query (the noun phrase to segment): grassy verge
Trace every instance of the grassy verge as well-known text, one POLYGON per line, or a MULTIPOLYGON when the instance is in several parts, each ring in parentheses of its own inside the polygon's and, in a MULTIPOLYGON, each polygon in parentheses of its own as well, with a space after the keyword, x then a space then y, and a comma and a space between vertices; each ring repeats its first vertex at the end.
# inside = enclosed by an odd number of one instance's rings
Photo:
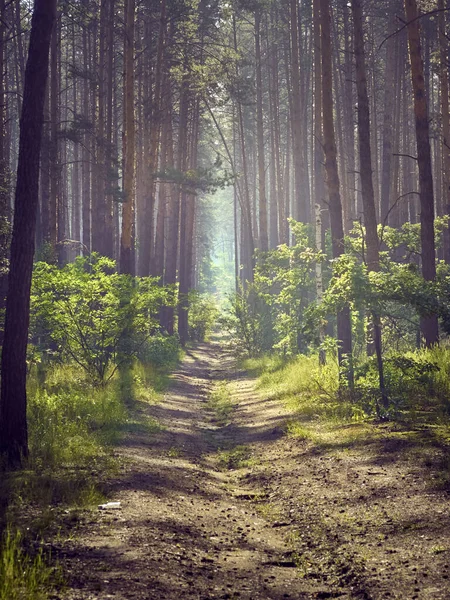
POLYGON ((61 583, 60 574, 52 559, 44 550, 46 541, 73 535, 86 510, 104 501, 107 481, 118 472, 121 462, 116 447, 127 434, 137 431, 150 435, 161 428, 157 422, 144 414, 145 405, 157 402, 160 394, 168 385, 169 372, 136 362, 125 379, 119 374, 104 387, 94 387, 86 379, 82 371, 71 365, 55 366, 47 371, 44 382, 35 372, 30 374, 28 388, 28 412, 30 457, 22 470, 2 475, 0 483, 0 600, 31 599, 46 598, 51 587, 61 583))
POLYGON ((403 459, 422 466, 429 474, 429 485, 435 489, 450 489, 450 413, 449 409, 450 387, 450 348, 433 349, 404 355, 397 363, 395 358, 388 358, 386 371, 391 393, 391 408, 382 422, 377 419, 371 394, 374 388, 370 373, 366 367, 359 372, 356 391, 352 393, 339 391, 337 364, 333 362, 321 367, 316 356, 301 356, 285 362, 278 356, 266 356, 245 361, 244 368, 251 374, 258 377, 258 386, 265 398, 282 400, 294 413, 288 428, 290 435, 309 441, 319 452, 336 453, 354 451, 363 448, 373 453, 397 452, 403 459))

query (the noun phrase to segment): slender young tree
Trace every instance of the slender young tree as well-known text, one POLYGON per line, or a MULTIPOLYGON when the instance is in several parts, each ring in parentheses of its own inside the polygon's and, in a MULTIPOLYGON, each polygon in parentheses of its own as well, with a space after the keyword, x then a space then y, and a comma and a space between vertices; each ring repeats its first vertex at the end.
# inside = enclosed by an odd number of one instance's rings
POLYGON ((0 453, 5 454, 8 466, 19 465, 28 452, 26 376, 26 355, 28 336, 31 282, 33 265, 38 197, 39 166, 45 95, 48 72, 50 41, 56 16, 56 0, 35 0, 32 20, 27 64, 26 69, 20 127, 19 156, 15 198, 15 214, 12 234, 9 285, 6 307, 5 332, 1 365, 0 430, 0 453))
MULTIPOLYGON (((443 189, 441 208, 441 214, 449 214, 450 210, 450 121, 449 98, 448 48, 448 37, 446 33, 445 12, 445 0, 438 0, 438 7, 441 11, 438 18, 440 63, 439 68, 440 81, 441 85, 440 95, 442 122, 443 189)), ((448 264, 450 261, 450 232, 448 227, 444 233, 444 259, 448 264)))

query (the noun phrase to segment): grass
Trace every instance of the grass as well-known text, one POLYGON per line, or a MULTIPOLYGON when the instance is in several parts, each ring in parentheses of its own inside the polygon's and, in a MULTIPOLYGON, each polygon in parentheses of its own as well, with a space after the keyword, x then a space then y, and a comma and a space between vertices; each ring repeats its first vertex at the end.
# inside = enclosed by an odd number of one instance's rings
POLYGON ((22 541, 20 532, 13 533, 9 528, 4 535, 0 553, 0 600, 43 600, 47 598, 49 589, 57 582, 62 583, 61 574, 58 566, 50 567, 43 554, 42 547, 35 551, 33 555, 24 551, 22 547, 22 541))
POLYGON ((450 444, 450 348, 444 346, 431 350, 421 350, 404 356, 413 361, 413 372, 395 370, 395 360, 388 375, 395 390, 400 390, 402 397, 392 399, 392 409, 387 416, 387 420, 380 422, 375 418, 375 412, 364 395, 364 377, 358 380, 360 388, 353 394, 339 391, 337 366, 334 361, 325 366, 320 366, 317 356, 299 356, 290 360, 284 360, 279 356, 265 356, 246 360, 242 366, 252 375, 258 377, 257 386, 265 398, 282 400, 292 411, 293 417, 288 426, 288 434, 311 443, 315 451, 329 453, 352 452, 364 447, 374 454, 395 457, 399 460, 411 460, 417 464, 423 464, 428 487, 435 489, 450 489, 450 462, 448 458, 448 451, 450 444))
POLYGON ((229 423, 231 414, 233 410, 233 404, 230 390, 226 381, 219 381, 221 382, 216 382, 210 393, 207 406, 214 414, 214 419, 221 428, 229 423))
POLYGON ((28 383, 28 411, 30 456, 23 469, 3 474, 0 481, 0 536, 0 600, 31 599, 47 598, 47 590, 58 582, 59 572, 51 564, 50 557, 34 549, 34 540, 62 535, 66 537, 77 526, 83 511, 106 501, 105 481, 119 471, 121 462, 115 448, 126 435, 133 432, 149 436, 161 430, 160 423, 144 414, 145 405, 156 403, 170 380, 167 373, 148 365, 135 363, 124 378, 119 374, 104 387, 95 387, 90 384, 82 370, 72 365, 55 365, 46 372, 45 380, 32 371, 28 383))
POLYGON ((239 445, 229 450, 219 450, 217 455, 218 465, 221 470, 232 470, 249 467, 253 464, 252 453, 250 447, 239 445))

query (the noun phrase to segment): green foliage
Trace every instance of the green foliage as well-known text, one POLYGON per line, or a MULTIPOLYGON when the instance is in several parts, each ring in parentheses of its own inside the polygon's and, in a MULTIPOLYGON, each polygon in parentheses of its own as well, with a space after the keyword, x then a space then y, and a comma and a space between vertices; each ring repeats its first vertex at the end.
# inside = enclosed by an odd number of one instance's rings
POLYGON ((147 365, 150 364, 156 367, 164 367, 168 370, 175 365, 180 358, 180 353, 181 351, 178 339, 174 336, 168 336, 161 333, 155 333, 142 344, 138 350, 137 357, 142 363, 147 365))
POLYGON ((222 161, 218 154, 216 160, 210 168, 202 168, 192 169, 185 172, 181 172, 175 168, 171 167, 167 167, 166 169, 155 174, 160 180, 178 184, 188 193, 197 194, 200 192, 212 194, 219 189, 223 189, 232 184, 234 180, 233 174, 227 171, 222 169, 222 161))
POLYGON ((119 462, 114 447, 129 431, 138 431, 148 436, 162 429, 157 422, 139 413, 139 403, 158 401, 157 389, 162 390, 168 381, 160 370, 135 362, 130 371, 129 390, 136 403, 132 410, 125 408, 122 397, 120 374, 116 374, 106 385, 93 387, 85 370, 76 364, 48 365, 44 383, 38 373, 38 365, 32 365, 28 379, 28 412, 30 455, 23 470, 4 475, 0 481, 0 530, 5 523, 10 523, 15 532, 18 525, 25 535, 6 533, 0 545, 0 600, 48 598, 48 588, 59 582, 58 569, 47 566, 47 559, 34 542, 42 536, 56 535, 61 527, 72 527, 76 522, 79 509, 92 506, 104 501, 103 482, 107 476, 118 471, 119 462))
POLYGON ((310 233, 308 226, 291 220, 291 226, 295 241, 294 246, 280 245, 277 249, 259 255, 253 283, 230 298, 230 316, 227 325, 243 350, 251 356, 273 349, 280 351, 285 355, 291 355, 301 351, 305 352, 309 345, 318 344, 319 321, 314 309, 315 305, 311 301, 315 287, 315 265, 324 259, 323 254, 313 249, 309 239, 310 233))
POLYGON ((157 285, 156 280, 148 278, 135 278, 115 273, 113 261, 93 254, 88 258, 78 257, 75 262, 61 268, 42 262, 36 264, 33 279, 31 311, 31 333, 34 344, 48 359, 71 360, 81 366, 95 383, 102 384, 111 377, 123 355, 129 359, 137 355, 144 344, 158 328, 157 315, 160 305, 172 302, 170 290, 157 285))
POLYGON ((390 409, 384 410, 381 405, 376 357, 371 357, 358 364, 355 370, 355 388, 351 391, 339 388, 337 362, 331 359, 326 366, 320 366, 316 355, 308 356, 301 355, 287 360, 278 355, 267 355, 245 361, 244 366, 249 372, 259 377, 258 385, 267 398, 283 399, 299 416, 303 424, 310 422, 357 422, 380 417, 396 421, 440 425, 448 427, 450 420, 450 347, 417 350, 401 355, 391 352, 385 359, 385 383, 390 402, 390 409))
POLYGON ((295 242, 293 246, 282 245, 262 257, 255 274, 255 284, 260 295, 264 295, 265 302, 271 307, 274 336, 274 349, 280 350, 287 355, 292 355, 299 351, 305 352, 310 344, 317 343, 317 324, 314 320, 312 298, 314 293, 315 285, 315 265, 323 261, 324 257, 322 253, 313 249, 310 239, 310 232, 309 227, 291 220, 290 222, 295 242))
POLYGON ((205 341, 211 332, 218 318, 218 310, 214 298, 208 294, 202 294, 194 290, 189 293, 189 311, 188 316, 189 338, 194 341, 205 341))
POLYGON ((33 464, 39 469, 65 464, 85 467, 102 454, 102 448, 117 439, 118 432, 128 417, 118 392, 118 381, 113 381, 107 386, 103 386, 92 389, 79 366, 56 365, 48 369, 45 385, 40 386, 34 375, 30 379, 28 390, 28 414, 30 442, 30 452, 33 464))
POLYGON ((401 355, 392 353, 388 354, 384 361, 386 390, 390 401, 389 409, 384 411, 379 407, 380 393, 378 388, 377 367, 375 357, 371 357, 359 365, 355 371, 355 399, 360 405, 366 415, 370 416, 382 413, 384 417, 395 419, 417 419, 434 422, 448 422, 450 415, 450 371, 449 367, 450 351, 448 347, 427 350, 423 349, 401 355))
POLYGON ((269 350, 272 346, 272 327, 270 307, 266 303, 264 297, 259 294, 256 286, 252 284, 248 284, 246 288, 241 287, 238 292, 230 296, 228 314, 221 319, 221 323, 230 334, 233 342, 238 350, 250 356, 254 356, 269 350))
POLYGON ((0 600, 45 600, 48 596, 47 592, 50 586, 60 579, 60 575, 57 570, 48 566, 45 561, 42 549, 37 550, 34 555, 26 553, 22 546, 22 537, 19 532, 12 532, 9 528, 3 536, 0 545, 0 600))

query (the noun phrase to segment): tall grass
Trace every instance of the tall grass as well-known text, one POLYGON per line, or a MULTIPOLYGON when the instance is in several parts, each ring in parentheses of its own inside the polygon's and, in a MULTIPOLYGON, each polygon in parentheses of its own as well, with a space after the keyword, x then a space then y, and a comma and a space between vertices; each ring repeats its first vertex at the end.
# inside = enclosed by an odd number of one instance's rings
MULTIPOLYGON (((334 447, 373 442, 386 434, 386 430, 372 426, 378 422, 376 404, 379 400, 378 377, 374 358, 365 359, 356 365, 355 390, 339 389, 338 368, 335 360, 321 367, 317 356, 298 356, 287 361, 278 356, 270 355, 246 360, 242 366, 251 374, 258 377, 257 386, 266 398, 282 400, 292 411, 293 415, 288 430, 295 436, 310 440, 317 445, 334 447)), ((412 442, 418 431, 424 433, 426 444, 435 444, 444 451, 450 446, 450 347, 444 345, 439 348, 419 350, 402 354, 385 353, 385 375, 390 404, 383 423, 391 423, 389 435, 408 435, 412 442)))
POLYGON ((301 355, 287 361, 278 356, 264 356, 259 358, 249 359, 243 364, 246 370, 255 375, 259 375, 258 386, 269 399, 281 399, 293 410, 302 415, 302 419, 309 420, 324 418, 334 420, 360 420, 362 410, 339 392, 338 369, 337 364, 333 361, 324 366, 319 365, 318 357, 301 355))
POLYGON ((48 597, 48 588, 61 578, 58 568, 50 568, 44 559, 42 548, 38 549, 34 556, 27 554, 22 547, 22 541, 20 533, 13 533, 9 528, 3 537, 0 554, 0 600, 43 600, 48 597))
POLYGON ((31 369, 28 381, 28 414, 30 455, 23 469, 3 475, 0 481, 0 600, 33 599, 45 598, 45 589, 54 579, 54 570, 46 564, 46 557, 40 552, 32 551, 30 556, 26 550, 32 540, 53 535, 68 526, 65 522, 58 522, 58 516, 64 513, 63 508, 70 509, 70 514, 76 516, 79 510, 96 505, 105 499, 103 482, 117 471, 120 461, 114 448, 123 436, 139 427, 140 432, 150 435, 160 427, 155 421, 145 416, 143 409, 145 404, 157 402, 161 391, 168 385, 168 374, 152 366, 136 362, 129 371, 126 382, 122 381, 119 374, 105 386, 93 386, 80 368, 72 365, 54 365, 43 374, 42 370, 31 369))

